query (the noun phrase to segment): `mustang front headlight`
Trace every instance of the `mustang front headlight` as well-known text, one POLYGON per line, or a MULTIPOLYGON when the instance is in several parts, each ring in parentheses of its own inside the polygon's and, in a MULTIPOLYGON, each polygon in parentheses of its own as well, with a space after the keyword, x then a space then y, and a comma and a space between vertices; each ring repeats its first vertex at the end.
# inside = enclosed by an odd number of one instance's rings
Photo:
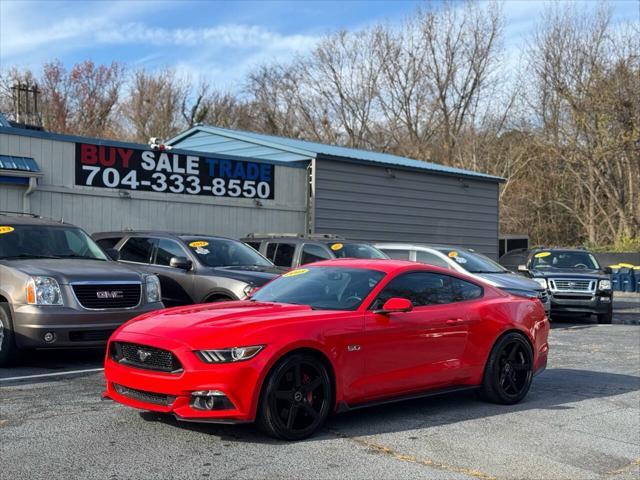
POLYGON ((150 275, 145 278, 145 287, 146 301, 150 303, 161 302, 161 292, 159 278, 155 275, 150 275))
POLYGON ((59 284, 55 278, 42 276, 35 276, 30 278, 27 284, 27 303, 34 305, 63 305, 63 300, 59 284))
POLYGON ((540 284, 543 288, 547 289, 548 288, 547 281, 545 278, 531 278, 535 281, 540 284))
POLYGON ((227 363, 238 362, 248 360, 254 357, 263 349, 264 345, 256 345, 258 346, 237 347, 213 350, 199 350, 195 352, 201 360, 207 363, 227 363))
POLYGON ((598 289, 601 290, 611 290, 611 281, 609 280, 600 280, 599 282, 598 289))

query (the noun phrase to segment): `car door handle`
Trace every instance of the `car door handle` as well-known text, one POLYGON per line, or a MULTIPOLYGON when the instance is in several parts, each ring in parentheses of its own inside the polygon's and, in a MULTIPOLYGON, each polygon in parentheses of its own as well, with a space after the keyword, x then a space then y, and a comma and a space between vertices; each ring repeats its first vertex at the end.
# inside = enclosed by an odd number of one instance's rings
POLYGON ((446 324, 449 325, 454 325, 464 323, 464 319, 458 318, 452 318, 454 319, 450 319, 446 320, 446 324))

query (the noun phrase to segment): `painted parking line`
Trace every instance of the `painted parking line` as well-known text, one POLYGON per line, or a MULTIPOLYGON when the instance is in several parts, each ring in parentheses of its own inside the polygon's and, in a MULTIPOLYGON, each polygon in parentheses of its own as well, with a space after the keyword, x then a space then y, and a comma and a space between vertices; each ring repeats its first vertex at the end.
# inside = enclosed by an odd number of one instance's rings
POLYGON ((0 378, 0 382, 16 381, 40 378, 53 377, 85 373, 89 373, 103 371, 105 368, 94 368, 90 369, 84 369, 80 370, 64 371, 51 373, 31 375, 14 377, 0 378))

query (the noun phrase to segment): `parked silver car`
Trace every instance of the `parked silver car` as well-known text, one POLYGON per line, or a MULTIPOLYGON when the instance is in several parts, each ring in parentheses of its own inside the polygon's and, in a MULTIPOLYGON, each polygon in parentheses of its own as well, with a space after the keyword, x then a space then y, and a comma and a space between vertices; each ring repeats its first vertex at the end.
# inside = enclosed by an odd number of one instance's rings
POLYGON ((496 262, 485 256, 469 249, 445 245, 430 245, 399 243, 381 243, 373 245, 392 258, 409 260, 438 266, 474 276, 496 287, 515 295, 539 298, 548 315, 550 311, 550 304, 547 289, 540 283, 511 272, 496 262))
POLYGON ((0 213, 0 367, 14 361, 18 349, 44 347, 48 348, 94 346, 103 345, 115 329, 128 320, 142 313, 162 308, 159 280, 156 276, 142 273, 111 260, 83 230, 72 225, 31 216, 0 213))

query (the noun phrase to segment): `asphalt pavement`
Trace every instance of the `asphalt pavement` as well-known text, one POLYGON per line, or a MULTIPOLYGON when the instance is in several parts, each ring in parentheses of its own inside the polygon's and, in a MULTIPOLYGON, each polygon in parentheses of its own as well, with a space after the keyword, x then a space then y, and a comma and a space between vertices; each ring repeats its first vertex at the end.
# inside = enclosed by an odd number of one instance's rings
POLYGON ((527 399, 516 406, 500 406, 481 402, 470 392, 364 409, 332 417, 323 431, 311 439, 296 443, 279 442, 265 437, 252 426, 218 426, 180 423, 173 419, 133 410, 99 398, 104 384, 100 367, 103 351, 36 352, 25 359, 20 367, 0 371, 0 479, 81 478, 85 479, 208 478, 311 478, 560 479, 640 479, 640 296, 616 298, 614 325, 597 325, 593 319, 554 321, 550 337, 551 350, 548 369, 535 379, 527 399))

